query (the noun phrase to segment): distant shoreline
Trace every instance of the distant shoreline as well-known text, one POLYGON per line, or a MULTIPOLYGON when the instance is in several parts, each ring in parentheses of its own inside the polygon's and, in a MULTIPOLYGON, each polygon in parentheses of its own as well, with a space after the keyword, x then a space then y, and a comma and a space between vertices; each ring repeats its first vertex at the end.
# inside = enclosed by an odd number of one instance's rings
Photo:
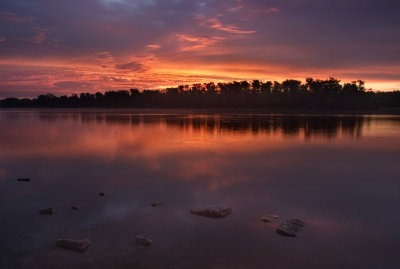
POLYGON ((30 99, 7 98, 0 101, 0 107, 29 108, 97 108, 140 109, 184 109, 197 111, 202 110, 217 110, 221 111, 234 110, 248 110, 272 113, 283 113, 290 114, 309 113, 372 114, 399 114, 400 108, 400 91, 384 92, 375 92, 366 90, 362 80, 341 84, 339 80, 332 78, 325 80, 307 78, 305 83, 292 79, 286 80, 281 83, 268 81, 262 82, 258 80, 223 83, 216 84, 212 82, 203 84, 183 85, 173 88, 167 88, 163 90, 146 90, 140 91, 136 89, 90 93, 86 93, 58 96, 51 94, 40 95, 36 98, 30 99))
POLYGON ((354 110, 346 109, 280 109, 252 108, 127 108, 123 107, 119 108, 115 107, 111 107, 107 108, 103 107, 54 107, 50 108, 46 107, 38 107, 22 108, 14 107, 4 108, 0 107, 0 112, 26 112, 35 111, 39 112, 76 113, 120 113, 143 114, 193 114, 260 114, 283 115, 292 115, 296 116, 306 115, 337 116, 378 115, 400 115, 400 108, 363 109, 352 109, 354 110))

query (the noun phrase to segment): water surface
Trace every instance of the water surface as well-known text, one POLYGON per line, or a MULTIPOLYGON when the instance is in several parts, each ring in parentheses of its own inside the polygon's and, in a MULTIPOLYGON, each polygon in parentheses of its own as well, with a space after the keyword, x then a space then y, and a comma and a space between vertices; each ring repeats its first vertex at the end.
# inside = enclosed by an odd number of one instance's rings
POLYGON ((238 113, 170 111, 138 111, 5 110, 0 112, 0 268, 284 268, 399 268, 400 238, 399 224, 400 220, 400 118, 396 116, 363 116, 273 115, 257 113, 238 113), (264 223, 259 220, 265 214, 278 214, 281 220, 298 217, 308 226, 296 239, 279 236, 275 230, 279 223, 264 223), (233 214, 223 219, 209 219, 190 214, 190 207, 217 203, 232 206, 233 214), (54 241, 58 238, 91 239, 92 245, 85 253, 80 254, 57 248, 54 241), (134 240, 139 233, 155 241, 151 247, 138 246, 134 240), (53 216, 38 216, 38 210, 49 207, 56 209, 53 216), (19 177, 31 177, 33 182, 16 182, 19 177), (160 200, 163 206, 152 208, 149 203, 160 200), (73 205, 80 206, 80 211, 70 210, 73 205), (106 192, 106 197, 99 197, 98 192, 106 192))

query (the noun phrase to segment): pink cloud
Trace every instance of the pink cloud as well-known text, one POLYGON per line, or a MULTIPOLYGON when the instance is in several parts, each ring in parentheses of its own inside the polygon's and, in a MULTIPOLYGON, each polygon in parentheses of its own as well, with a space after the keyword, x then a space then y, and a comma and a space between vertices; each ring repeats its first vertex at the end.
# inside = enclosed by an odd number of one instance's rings
POLYGON ((161 45, 155 44, 148 44, 150 45, 146 45, 146 48, 150 50, 156 50, 161 49, 161 45))
POLYGON ((207 21, 212 24, 209 27, 217 29, 223 31, 235 34, 251 34, 256 32, 257 31, 249 30, 239 30, 236 26, 232 25, 223 25, 220 20, 219 20, 215 18, 212 18, 207 21))
POLYGON ((269 14, 273 13, 277 13, 280 12, 280 9, 275 7, 271 8, 269 8, 265 10, 265 13, 269 14))
POLYGON ((33 17, 26 17, 18 16, 17 14, 9 12, 1 11, 0 12, 0 21, 5 21, 9 22, 18 23, 32 22, 37 18, 33 17))
POLYGON ((176 38, 177 36, 179 40, 180 41, 184 43, 182 47, 181 46, 181 50, 186 51, 191 50, 202 49, 210 46, 215 44, 219 41, 223 40, 225 38, 217 36, 209 37, 199 37, 182 34, 176 34, 176 38))

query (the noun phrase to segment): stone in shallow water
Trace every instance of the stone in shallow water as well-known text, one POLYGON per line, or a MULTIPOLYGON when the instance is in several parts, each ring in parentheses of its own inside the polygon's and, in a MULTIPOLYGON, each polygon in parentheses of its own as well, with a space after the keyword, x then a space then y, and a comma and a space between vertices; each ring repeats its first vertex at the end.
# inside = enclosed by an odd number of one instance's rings
POLYGON ((277 215, 265 215, 267 216, 263 216, 261 219, 261 221, 268 222, 272 222, 276 220, 276 218, 277 220, 279 216, 277 215))
POLYGON ((32 180, 29 178, 18 178, 17 181, 24 182, 29 182, 32 180))
POLYGON ((63 239, 58 239, 56 243, 57 246, 65 249, 74 251, 79 252, 83 252, 90 246, 91 242, 87 239, 81 240, 63 239))
POLYGON ((203 216, 211 218, 222 218, 227 216, 231 214, 232 213, 232 209, 226 206, 222 205, 211 205, 213 206, 208 206, 195 208, 191 209, 191 213, 196 215, 203 216))
POLYGON ((277 233, 281 234, 281 235, 294 237, 301 232, 304 227, 305 227, 305 223, 302 221, 298 219, 290 219, 283 222, 279 225, 277 229, 277 233))
POLYGON ((154 207, 160 206, 162 203, 159 201, 155 201, 151 203, 151 206, 154 207))
POLYGON ((41 210, 39 212, 40 215, 53 215, 54 213, 54 212, 53 208, 49 208, 41 210))
POLYGON ((139 244, 146 246, 150 246, 152 244, 152 240, 146 238, 140 235, 139 234, 136 238, 136 242, 139 244))
POLYGON ((72 206, 71 209, 74 210, 79 210, 79 207, 76 206, 72 206))
POLYGON ((101 192, 97 195, 101 196, 105 196, 105 193, 103 192, 101 192))

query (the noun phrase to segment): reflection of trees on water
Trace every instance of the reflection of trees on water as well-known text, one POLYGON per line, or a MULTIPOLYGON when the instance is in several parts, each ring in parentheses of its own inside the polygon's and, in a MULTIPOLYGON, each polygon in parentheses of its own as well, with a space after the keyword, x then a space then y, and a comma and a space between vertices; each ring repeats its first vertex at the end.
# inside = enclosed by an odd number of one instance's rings
POLYGON ((347 115, 343 116, 293 115, 231 114, 141 114, 121 113, 99 112, 47 112, 42 111, 38 112, 19 113, 15 112, 2 113, 0 119, 9 121, 28 120, 38 120, 50 123, 54 123, 61 121, 74 123, 82 125, 91 124, 122 125, 135 127, 141 125, 162 125, 168 128, 179 128, 185 130, 206 132, 213 133, 217 132, 246 133, 254 134, 265 133, 276 134, 281 133, 285 136, 296 136, 303 133, 305 138, 317 137, 334 138, 340 135, 344 135, 357 138, 362 136, 363 127, 367 127, 373 122, 389 121, 393 124, 400 125, 400 118, 392 116, 361 116, 347 115))
MULTIPOLYGON (((93 124, 110 125, 124 125, 133 127, 153 125, 154 126, 164 126, 167 128, 178 128, 189 131, 215 133, 227 132, 241 134, 281 134, 288 137, 302 135, 307 139, 314 137, 334 138, 341 135, 357 138, 362 136, 363 126, 368 126, 372 120, 376 121, 380 119, 367 116, 319 116, 311 115, 305 116, 285 115, 276 115, 244 114, 239 115, 229 114, 152 114, 106 113, 99 112, 59 113, 38 112, 31 117, 48 122, 66 121, 77 124, 84 125, 93 124)), ((390 119, 400 123, 399 118, 388 118, 390 119)), ((17 114, 10 115, 14 120, 17 114)), ((27 116, 19 116, 26 118, 27 116)))

